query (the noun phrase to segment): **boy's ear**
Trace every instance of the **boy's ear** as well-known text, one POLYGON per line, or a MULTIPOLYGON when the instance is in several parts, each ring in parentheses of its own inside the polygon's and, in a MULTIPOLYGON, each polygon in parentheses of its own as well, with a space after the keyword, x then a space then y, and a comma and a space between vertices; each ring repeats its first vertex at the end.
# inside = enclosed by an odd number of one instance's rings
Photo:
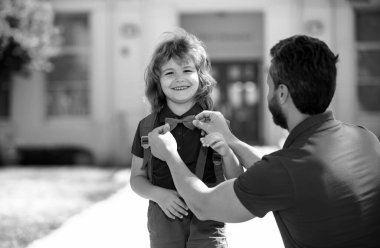
POLYGON ((279 101, 280 104, 284 104, 288 99, 289 95, 289 91, 287 86, 283 84, 279 84, 277 92, 279 101))

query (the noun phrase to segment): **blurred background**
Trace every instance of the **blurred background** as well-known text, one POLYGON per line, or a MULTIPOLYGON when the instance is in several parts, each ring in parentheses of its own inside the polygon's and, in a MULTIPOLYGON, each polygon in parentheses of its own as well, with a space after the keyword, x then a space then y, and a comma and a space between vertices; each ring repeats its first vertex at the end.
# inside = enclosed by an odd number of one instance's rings
POLYGON ((179 26, 196 35, 205 43, 212 62, 213 74, 219 83, 214 93, 216 109, 222 111, 231 122, 233 131, 242 139, 251 144, 276 147, 287 134, 273 124, 266 103, 266 76, 270 62, 269 49, 280 40, 296 34, 307 34, 323 40, 339 55, 337 90, 331 106, 337 118, 365 126, 380 137, 380 0, 243 0, 82 0, 20 1, 2 0, 2 37, 8 33, 3 30, 22 28, 22 18, 35 22, 33 38, 30 30, 24 29, 29 33, 24 40, 13 33, 15 46, 20 42, 21 46, 10 53, 20 59, 11 65, 17 67, 18 63, 31 61, 43 70, 30 69, 28 74, 14 68, 3 58, 7 56, 3 38, 0 56, 2 60, 0 88, 0 150, 2 164, 49 164, 53 163, 74 164, 96 164, 108 166, 130 166, 130 149, 138 121, 149 112, 149 107, 144 98, 144 72, 151 55, 163 32, 172 31, 179 26), (19 2, 22 6, 19 14, 7 8, 7 2, 19 2), (41 67, 41 56, 52 63, 41 67), (32 13, 25 12, 27 8, 32 8, 32 13))
MULTIPOLYGON (((280 40, 296 34, 305 34, 324 40, 340 58, 338 65, 337 90, 330 107, 339 120, 366 126, 380 138, 380 0, 160 0, 0 0, 0 248, 21 248, 55 230, 70 217, 113 194, 127 184, 131 157, 130 148, 139 120, 148 114, 150 108, 144 97, 144 73, 151 56, 163 33, 181 27, 198 36, 205 44, 212 63, 212 72, 218 83, 213 95, 216 108, 229 119, 234 133, 245 142, 265 148, 279 147, 288 134, 274 125, 266 103, 266 77, 270 62, 269 49, 280 40)), ((122 225, 133 217, 122 217, 129 209, 116 210, 112 208, 103 210, 104 216, 116 223, 109 215, 113 214, 122 225)), ((266 242, 273 239, 273 223, 270 230, 259 235, 267 238, 264 247, 273 247, 266 242)), ((145 213, 145 208, 130 203, 120 204, 119 200, 114 205, 130 207, 135 205, 145 213)), ((117 199, 125 201, 136 200, 124 196, 117 199)), ((263 225, 259 224, 256 230, 262 230, 263 225)), ((254 230, 251 226, 245 230, 254 230)))

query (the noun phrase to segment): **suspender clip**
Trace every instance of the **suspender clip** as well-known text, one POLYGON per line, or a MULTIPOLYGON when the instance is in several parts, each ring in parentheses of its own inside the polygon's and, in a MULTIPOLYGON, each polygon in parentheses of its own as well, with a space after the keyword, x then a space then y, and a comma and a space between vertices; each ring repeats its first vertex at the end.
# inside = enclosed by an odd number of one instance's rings
POLYGON ((149 144, 149 140, 148 136, 141 136, 141 146, 145 149, 147 149, 151 146, 149 144))
POLYGON ((215 152, 213 152, 212 159, 213 162, 215 166, 220 166, 222 163, 222 157, 219 153, 215 152))

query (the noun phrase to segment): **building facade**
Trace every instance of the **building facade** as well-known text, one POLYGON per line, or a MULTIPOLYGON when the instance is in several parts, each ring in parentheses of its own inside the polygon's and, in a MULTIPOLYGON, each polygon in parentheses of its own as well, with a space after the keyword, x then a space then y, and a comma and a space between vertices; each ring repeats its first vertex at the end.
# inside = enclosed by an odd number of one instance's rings
MULTIPOLYGON (((238 137, 252 144, 276 146, 286 136, 285 132, 273 124, 266 104, 266 77, 270 62, 269 49, 280 40, 296 34, 307 34, 324 40, 340 58, 338 68, 337 91, 331 105, 338 119, 366 126, 380 137, 380 33, 380 1, 348 0, 202 0, 52 0, 56 14, 56 23, 61 28, 63 42, 61 54, 52 60, 54 68, 50 73, 44 74, 36 72, 29 78, 16 77, 11 85, 1 85, 0 90, 1 97, 0 136, 3 150, 20 147, 51 147, 68 146, 83 147, 91 152, 97 164, 130 165, 130 148, 139 120, 149 113, 149 107, 144 97, 144 72, 155 47, 164 33, 181 27, 198 36, 205 44, 211 59, 214 77, 218 80, 218 86, 213 93, 216 109, 222 111, 231 121, 231 127, 238 137)), ((87 162, 86 158, 80 157, 78 162, 87 162)))

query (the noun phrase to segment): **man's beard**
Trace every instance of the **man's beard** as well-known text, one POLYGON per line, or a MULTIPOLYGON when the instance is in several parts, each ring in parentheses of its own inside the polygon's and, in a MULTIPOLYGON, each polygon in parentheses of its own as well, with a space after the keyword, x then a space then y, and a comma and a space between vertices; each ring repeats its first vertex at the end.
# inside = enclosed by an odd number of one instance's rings
POLYGON ((281 109, 277 99, 276 96, 273 96, 269 101, 268 107, 269 107, 270 112, 271 112, 274 123, 284 129, 288 129, 288 127, 286 119, 281 109))

